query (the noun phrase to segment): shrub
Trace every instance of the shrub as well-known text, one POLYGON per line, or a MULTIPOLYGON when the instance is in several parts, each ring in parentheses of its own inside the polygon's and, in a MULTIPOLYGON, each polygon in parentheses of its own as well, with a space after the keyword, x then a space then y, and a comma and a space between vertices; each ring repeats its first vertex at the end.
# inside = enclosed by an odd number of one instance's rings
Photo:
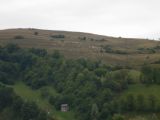
POLYGON ((13 37, 15 38, 13 39, 24 39, 24 36, 18 35, 13 37))
POLYGON ((104 52, 108 53, 121 54, 129 54, 125 51, 121 50, 117 50, 111 49, 113 48, 109 45, 106 45, 101 47, 106 51, 104 52))
POLYGON ((34 35, 38 35, 39 33, 38 32, 34 32, 34 35))
POLYGON ((65 38, 65 35, 58 34, 60 35, 52 35, 49 37, 56 38, 65 38))
POLYGON ((103 49, 106 51, 104 52, 112 53, 113 51, 111 46, 109 45, 105 45, 107 46, 103 46, 103 49))
POLYGON ((88 38, 84 37, 79 37, 80 40, 86 40, 88 38))

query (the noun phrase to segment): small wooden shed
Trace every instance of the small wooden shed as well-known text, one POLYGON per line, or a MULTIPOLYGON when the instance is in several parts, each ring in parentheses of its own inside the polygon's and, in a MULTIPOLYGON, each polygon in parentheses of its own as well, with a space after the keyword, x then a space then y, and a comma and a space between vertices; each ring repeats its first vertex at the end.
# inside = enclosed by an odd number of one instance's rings
POLYGON ((63 112, 65 112, 69 111, 69 108, 68 104, 61 104, 61 111, 63 112))

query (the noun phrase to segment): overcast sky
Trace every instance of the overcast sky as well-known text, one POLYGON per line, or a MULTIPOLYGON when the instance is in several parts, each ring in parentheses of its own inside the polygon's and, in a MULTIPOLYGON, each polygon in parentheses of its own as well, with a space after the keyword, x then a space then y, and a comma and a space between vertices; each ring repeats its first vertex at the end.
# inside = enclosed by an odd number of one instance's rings
POLYGON ((141 38, 160 38, 160 0, 0 0, 0 29, 13 28, 36 28, 56 30, 79 31, 83 32, 87 32, 106 35, 111 36, 134 37, 141 38))

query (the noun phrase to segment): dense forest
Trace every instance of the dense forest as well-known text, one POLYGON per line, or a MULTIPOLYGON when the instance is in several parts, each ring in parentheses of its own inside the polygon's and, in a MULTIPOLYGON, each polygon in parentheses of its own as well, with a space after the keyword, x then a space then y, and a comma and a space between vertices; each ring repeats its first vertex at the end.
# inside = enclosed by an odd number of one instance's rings
POLYGON ((133 78, 129 73, 132 68, 128 67, 115 66, 111 65, 104 64, 100 61, 92 61, 84 58, 78 59, 67 59, 58 51, 54 51, 50 54, 44 49, 34 49, 36 48, 27 49, 21 48, 17 45, 13 44, 8 44, 8 45, 0 47, 0 114, 7 110, 11 113, 9 120, 42 120, 55 119, 50 117, 46 111, 40 109, 34 102, 26 101, 19 96, 15 93, 11 86, 15 84, 20 81, 24 83, 32 89, 35 90, 39 89, 45 86, 50 86, 54 88, 58 94, 56 95, 48 94, 45 88, 42 93, 44 98, 46 98, 50 104, 54 106, 58 110, 60 110, 60 105, 65 103, 69 105, 71 110, 75 112, 75 118, 78 120, 125 120, 125 114, 135 112, 147 114, 157 113, 160 112, 160 104, 158 100, 155 95, 151 94, 146 97, 142 94, 135 95, 131 94, 128 94, 124 97, 120 97, 123 91, 127 90, 130 85, 137 84, 143 84, 147 86, 154 84, 160 84, 160 69, 157 67, 153 67, 146 63, 140 68, 138 68, 141 73, 138 83, 133 78), (114 71, 120 71, 115 73, 114 71))

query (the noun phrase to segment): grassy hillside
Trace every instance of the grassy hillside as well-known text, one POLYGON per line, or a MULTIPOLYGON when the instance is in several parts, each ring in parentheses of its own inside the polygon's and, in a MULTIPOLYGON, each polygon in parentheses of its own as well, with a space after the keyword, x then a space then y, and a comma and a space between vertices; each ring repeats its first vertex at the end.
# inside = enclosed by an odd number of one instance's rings
MULTIPOLYGON (((134 94, 132 95, 137 96, 141 94, 142 95, 146 98, 150 95, 154 95, 155 96, 157 101, 160 102, 160 85, 153 85, 147 86, 143 84, 137 84, 129 86, 129 88, 123 92, 121 97, 124 98, 129 94, 134 94)), ((156 117, 155 119, 155 114, 141 113, 135 112, 137 113, 132 113, 126 114, 127 119, 132 120, 159 120, 160 116, 159 112, 158 114, 157 112, 156 117)))
POLYGON ((152 94, 155 95, 159 102, 160 100, 160 91, 159 93, 160 89, 160 85, 153 85, 147 86, 143 84, 134 84, 136 85, 132 85, 128 88, 130 89, 128 89, 124 92, 122 96, 124 97, 128 94, 132 94, 136 96, 137 95, 141 94, 145 96, 146 97, 152 94))
POLYGON ((60 50, 65 56, 67 58, 78 58, 83 57, 91 59, 100 60, 101 60, 106 63, 118 64, 123 65, 138 65, 143 64, 144 61, 152 62, 156 61, 160 59, 159 48, 152 52, 152 48, 155 48, 158 44, 159 46, 160 42, 155 41, 151 40, 142 39, 120 38, 122 37, 117 38, 93 34, 76 32, 54 31, 45 30, 33 29, 10 29, 8 30, 1 30, 0 33, 0 45, 3 45, 9 43, 15 43, 25 48, 33 48, 31 47, 40 48, 45 48, 49 51, 51 52, 56 49, 56 50, 60 50), (109 51, 105 50, 106 46, 109 47, 109 51))
POLYGON ((48 112, 53 116, 55 116, 53 117, 57 119, 55 120, 75 120, 74 117, 74 115, 72 111, 66 112, 56 111, 54 107, 55 106, 53 106, 49 104, 47 99, 41 97, 41 92, 43 89, 47 89, 51 95, 55 95, 57 94, 55 90, 51 87, 47 86, 37 90, 32 90, 30 87, 26 86, 23 82, 20 82, 16 83, 13 87, 14 90, 17 95, 21 96, 24 100, 29 101, 33 101, 37 104, 38 104, 39 107, 48 112))

